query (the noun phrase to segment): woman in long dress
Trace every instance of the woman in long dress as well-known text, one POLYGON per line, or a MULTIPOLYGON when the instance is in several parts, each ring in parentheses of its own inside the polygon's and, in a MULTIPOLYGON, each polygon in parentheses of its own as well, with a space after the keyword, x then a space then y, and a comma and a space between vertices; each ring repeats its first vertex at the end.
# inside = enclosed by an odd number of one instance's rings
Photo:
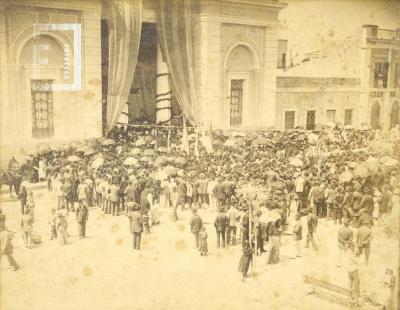
POLYGON ((46 162, 44 158, 40 158, 38 166, 39 166, 38 171, 38 173, 39 181, 43 181, 46 180, 46 173, 47 167, 46 162))
POLYGON ((280 238, 280 220, 278 220, 274 223, 270 223, 268 226, 268 234, 269 240, 267 258, 267 264, 277 264, 279 261, 280 257, 280 247, 281 243, 280 238))
POLYGON ((34 221, 34 216, 35 200, 33 194, 33 193, 30 189, 28 192, 26 204, 26 209, 28 209, 31 216, 32 217, 32 221, 34 221))
POLYGON ((33 221, 31 214, 30 214, 28 209, 26 207, 24 215, 23 214, 21 224, 24 235, 23 238, 24 236, 25 247, 30 248, 31 248, 32 242, 33 221))
POLYGON ((250 245, 250 243, 248 240, 244 240, 243 245, 243 249, 242 247, 243 253, 239 262, 238 270, 243 276, 243 280, 247 277, 247 273, 249 269, 250 265, 250 264, 252 261, 253 254, 253 250, 250 245))
POLYGON ((199 250, 201 254, 201 256, 206 255, 207 255, 208 251, 207 238, 208 236, 206 231, 205 226, 203 226, 200 232, 199 237, 199 250))
POLYGON ((295 195, 291 200, 289 208, 289 214, 288 212, 287 223, 288 223, 286 229, 287 231, 291 232, 296 222, 296 220, 295 218, 299 208, 299 201, 297 196, 295 195))

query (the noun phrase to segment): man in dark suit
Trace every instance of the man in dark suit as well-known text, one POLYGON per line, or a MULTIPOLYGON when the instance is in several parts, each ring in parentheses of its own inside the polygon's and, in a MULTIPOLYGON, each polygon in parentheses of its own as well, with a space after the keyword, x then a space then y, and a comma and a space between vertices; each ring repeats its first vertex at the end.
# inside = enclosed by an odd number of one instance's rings
POLYGON ((200 173, 199 178, 200 179, 197 184, 198 186, 198 195, 199 199, 198 201, 200 205, 201 208, 204 203, 207 203, 208 199, 207 190, 208 182, 205 178, 205 175, 202 173, 200 173))
POLYGON ((315 242, 314 237, 315 232, 316 234, 316 230, 318 223, 318 219, 316 215, 314 214, 312 208, 308 209, 307 222, 307 230, 306 243, 305 247, 308 248, 309 248, 310 241, 314 250, 317 250, 318 248, 315 242))
POLYGON ((81 204, 83 205, 79 205, 77 209, 76 216, 79 228, 79 236, 81 239, 86 237, 86 223, 88 219, 88 210, 86 204, 81 204))
POLYGON ((26 185, 22 185, 20 190, 19 197, 21 201, 21 214, 24 214, 25 206, 26 208, 27 198, 27 190, 25 186, 26 185))
POLYGON ((226 196, 224 183, 222 182, 222 178, 219 177, 215 186, 214 190, 214 194, 216 198, 217 202, 217 207, 220 208, 224 206, 225 206, 225 202, 226 196))
POLYGON ((226 198, 224 199, 226 200, 225 203, 228 204, 231 202, 231 198, 234 196, 236 196, 235 189, 236 191, 236 186, 231 175, 230 177, 229 175, 228 180, 227 179, 224 183, 224 189, 226 198))
POLYGON ((199 234, 203 224, 201 217, 197 214, 197 210, 196 209, 192 209, 192 213, 193 213, 192 217, 190 221, 191 232, 194 234, 195 238, 196 248, 199 248, 199 234))
POLYGON ((140 250, 141 236, 143 229, 143 219, 138 207, 136 207, 133 212, 129 215, 132 225, 133 239, 133 249, 140 250))
POLYGON ((13 254, 13 246, 11 240, 11 236, 9 232, 1 224, 0 233, 0 261, 3 256, 5 256, 8 258, 9 262, 13 267, 16 272, 19 268, 19 266, 12 254, 13 254))
POLYGON ((225 245, 225 236, 226 230, 229 224, 229 219, 223 208, 221 208, 218 215, 217 216, 214 223, 214 227, 216 228, 217 236, 217 247, 220 247, 220 240, 222 237, 222 246, 224 249, 225 245))

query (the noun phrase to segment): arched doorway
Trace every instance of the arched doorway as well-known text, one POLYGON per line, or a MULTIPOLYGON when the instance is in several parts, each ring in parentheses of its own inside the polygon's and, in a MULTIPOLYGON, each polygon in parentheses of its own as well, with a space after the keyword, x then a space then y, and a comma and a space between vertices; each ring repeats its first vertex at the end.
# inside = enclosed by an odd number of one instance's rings
POLYGON ((26 102, 31 102, 30 107, 26 107, 31 111, 31 136, 34 138, 46 138, 54 136, 54 114, 53 109, 54 103, 53 84, 57 82, 64 81, 67 77, 64 70, 65 55, 65 51, 60 42, 48 35, 41 35, 37 37, 28 39, 21 50, 18 61, 20 67, 21 75, 20 83, 26 91, 26 95, 32 99, 26 102))
POLYGON ((254 82, 254 78, 250 72, 256 67, 256 62, 254 59, 253 52, 246 44, 238 44, 229 51, 225 64, 225 68, 227 73, 226 85, 227 99, 228 99, 226 113, 229 117, 229 120, 225 120, 229 127, 241 127, 248 123, 248 116, 251 108, 248 106, 251 96, 251 90, 254 82))
POLYGON ((378 101, 375 101, 372 106, 371 111, 371 127, 375 129, 377 129, 380 125, 380 105, 378 101))
POLYGON ((390 117, 390 128, 392 128, 399 124, 400 124, 400 108, 399 103, 398 101, 394 101, 392 105, 390 117))

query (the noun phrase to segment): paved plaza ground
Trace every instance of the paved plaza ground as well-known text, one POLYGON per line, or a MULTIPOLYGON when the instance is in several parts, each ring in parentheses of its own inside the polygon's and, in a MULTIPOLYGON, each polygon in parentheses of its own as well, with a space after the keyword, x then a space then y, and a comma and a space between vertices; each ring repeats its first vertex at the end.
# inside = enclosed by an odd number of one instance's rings
MULTIPOLYGON (((336 268, 336 236, 339 226, 321 219, 317 232, 317 242, 320 248, 318 252, 303 248, 303 257, 293 260, 288 259, 291 248, 291 236, 282 237, 281 260, 278 265, 266 265, 266 256, 257 256, 254 268, 255 274, 243 282, 237 268, 241 253, 240 245, 222 249, 216 249, 216 236, 212 225, 216 213, 202 208, 199 212, 205 222, 209 237, 209 255, 203 258, 194 247, 194 240, 188 225, 191 214, 189 210, 179 213, 179 219, 176 223, 169 220, 170 209, 161 209, 161 223, 153 227, 151 234, 143 234, 142 250, 136 252, 132 248, 132 238, 128 230, 128 218, 123 215, 116 217, 105 215, 97 208, 90 209, 86 240, 79 240, 74 212, 69 215, 70 244, 61 247, 57 239, 50 241, 49 221, 51 209, 57 204, 53 194, 44 189, 35 191, 36 202, 34 230, 42 234, 43 242, 30 250, 23 246, 22 233, 19 228, 20 214, 20 201, 9 199, 4 192, 1 197, 2 210, 7 216, 6 226, 16 232, 14 239, 14 256, 22 268, 15 273, 9 265, 6 258, 2 259, 0 272, 1 278, 1 309, 14 310, 28 309, 33 310, 130 309, 310 309, 346 309, 338 304, 334 304, 312 295, 306 295, 309 289, 301 277, 306 273, 342 286, 347 287, 347 272, 345 268, 336 268)), ((398 241, 384 237, 381 227, 375 226, 369 267, 360 264, 361 292, 365 291, 368 282, 367 294, 379 288, 379 280, 387 267, 395 268, 398 255, 398 241)), ((304 241, 306 231, 305 222, 303 227, 304 241)))

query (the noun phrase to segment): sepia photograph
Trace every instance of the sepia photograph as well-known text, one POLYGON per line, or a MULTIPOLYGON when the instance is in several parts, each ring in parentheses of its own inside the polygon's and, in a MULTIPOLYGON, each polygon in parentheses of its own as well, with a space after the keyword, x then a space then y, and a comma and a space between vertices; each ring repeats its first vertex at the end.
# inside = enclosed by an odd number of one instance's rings
POLYGON ((0 0, 0 310, 400 310, 400 0, 0 0))

